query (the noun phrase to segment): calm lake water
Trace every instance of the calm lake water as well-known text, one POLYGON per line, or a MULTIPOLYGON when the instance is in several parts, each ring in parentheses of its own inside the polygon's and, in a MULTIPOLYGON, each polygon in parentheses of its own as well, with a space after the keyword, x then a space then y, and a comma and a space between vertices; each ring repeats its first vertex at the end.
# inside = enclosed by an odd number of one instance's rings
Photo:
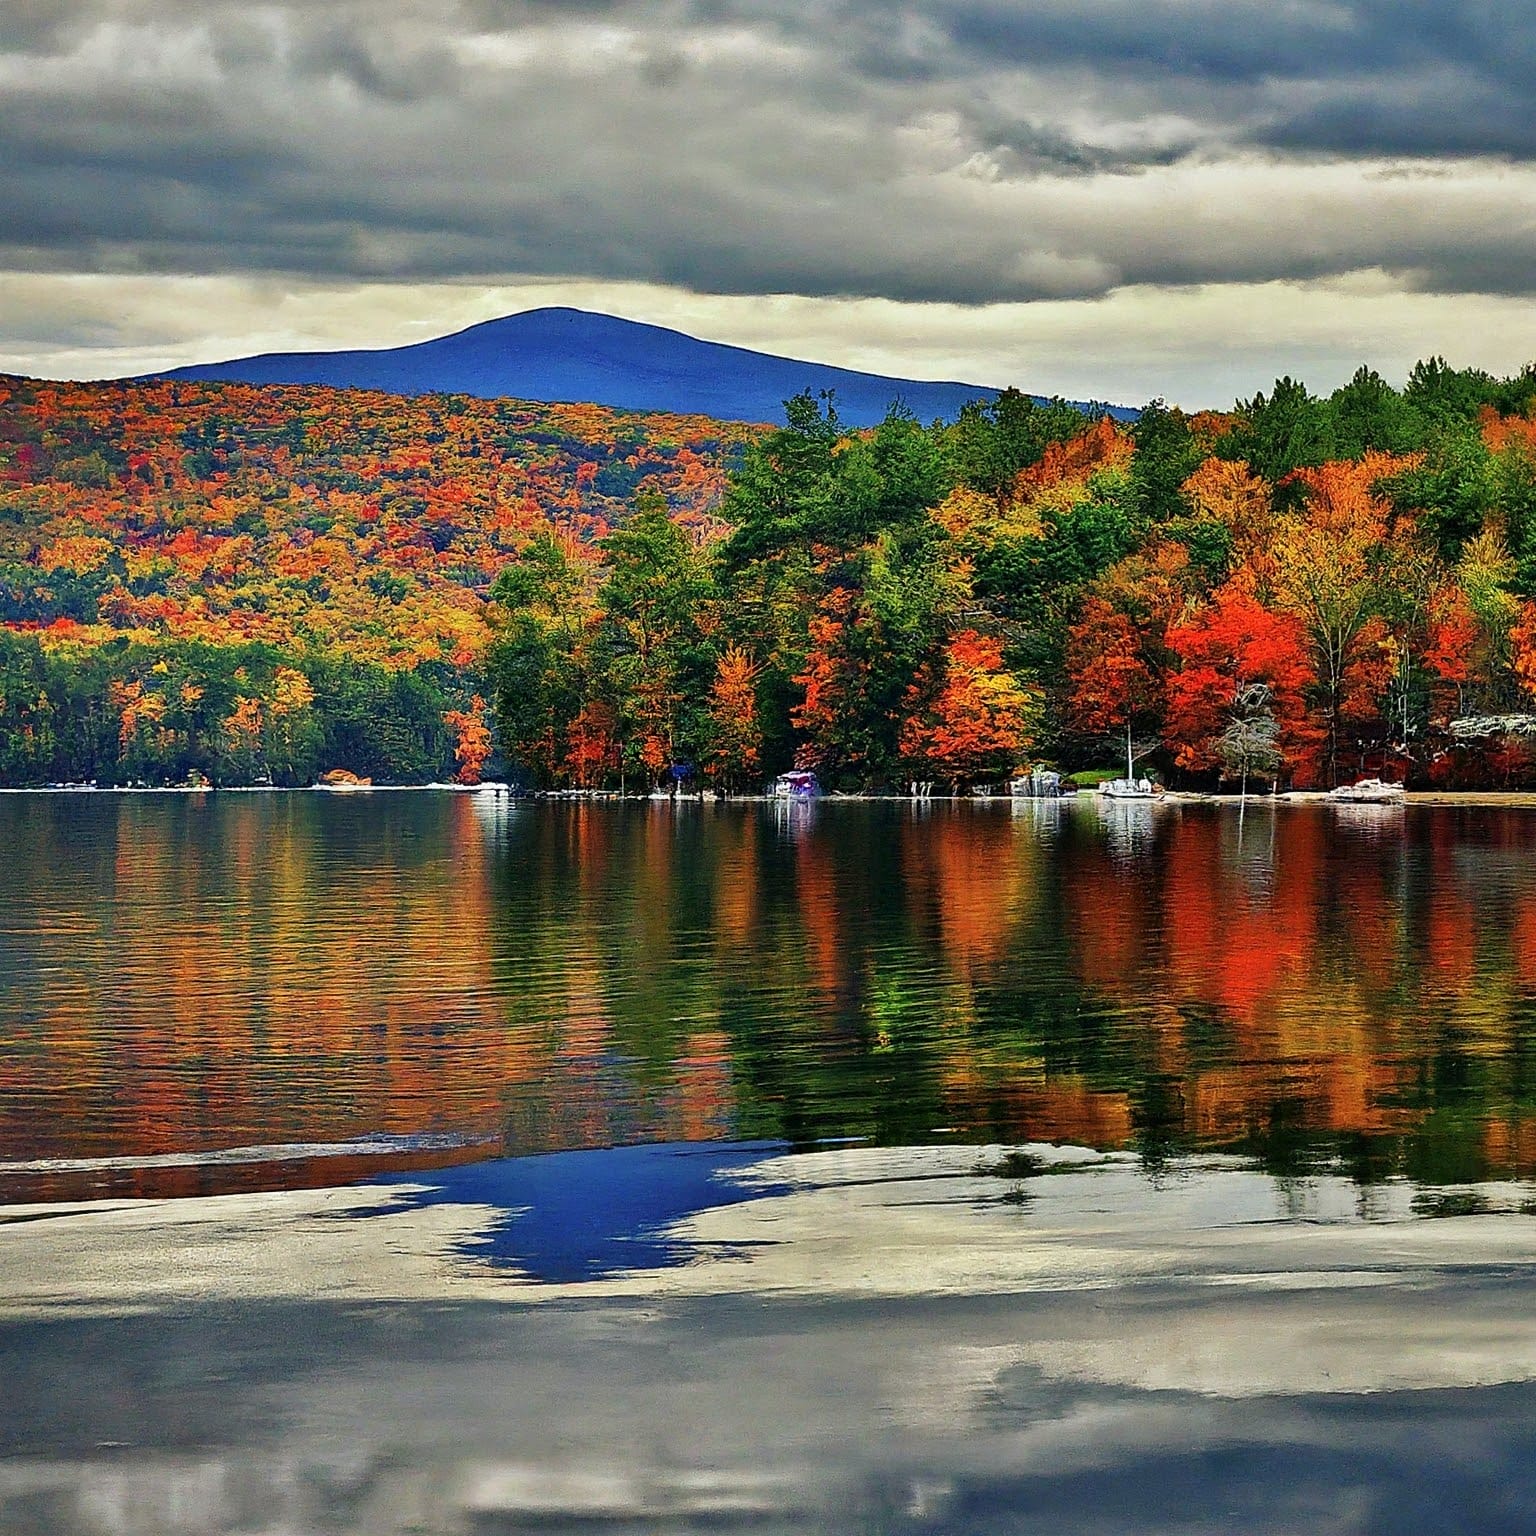
POLYGON ((1426 1188, 1536 1174, 1536 813, 1512 810, 1291 806, 1197 806, 825 803, 813 806, 532 803, 426 792, 357 794, 0 795, 0 1199, 179 1192, 334 1181, 376 1169, 649 1140, 1067 1141, 1164 1157, 1199 1149, 1242 1153, 1279 1175, 1333 1169, 1365 1182, 1401 1175, 1426 1188))

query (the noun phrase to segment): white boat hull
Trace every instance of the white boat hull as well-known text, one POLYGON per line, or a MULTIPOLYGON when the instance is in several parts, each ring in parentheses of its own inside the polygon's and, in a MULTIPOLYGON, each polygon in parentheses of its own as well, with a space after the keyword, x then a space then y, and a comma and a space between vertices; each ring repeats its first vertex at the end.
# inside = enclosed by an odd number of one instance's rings
POLYGON ((1375 780, 1365 780, 1354 785, 1340 786, 1329 792, 1327 799, 1333 804, 1363 804, 1388 805, 1404 803, 1406 793, 1403 785, 1375 780))

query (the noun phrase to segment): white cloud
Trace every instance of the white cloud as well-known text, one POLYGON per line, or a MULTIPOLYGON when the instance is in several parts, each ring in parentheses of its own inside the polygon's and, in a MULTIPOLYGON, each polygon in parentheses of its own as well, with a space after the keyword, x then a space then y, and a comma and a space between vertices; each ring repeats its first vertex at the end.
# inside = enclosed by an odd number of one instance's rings
POLYGON ((659 319, 727 340, 775 319, 757 343, 916 376, 933 372, 1081 394, 1223 399, 1285 371, 1402 364, 1409 352, 1445 351, 1492 368, 1514 366, 1534 350, 1523 301, 1536 293, 1536 122, 1528 108, 1536 19, 1471 0, 921 0, 895 9, 878 0, 302 0, 29 0, 0 10, 0 207, 0 345, 13 367, 94 373, 302 345, 386 344, 554 298, 659 319))

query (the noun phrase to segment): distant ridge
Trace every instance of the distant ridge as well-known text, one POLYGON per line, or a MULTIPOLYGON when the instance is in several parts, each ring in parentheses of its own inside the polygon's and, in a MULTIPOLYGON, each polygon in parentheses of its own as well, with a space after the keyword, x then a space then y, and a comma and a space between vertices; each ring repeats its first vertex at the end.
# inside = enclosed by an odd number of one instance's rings
POLYGON ((803 391, 834 390, 837 413, 850 426, 878 423, 898 397, 920 420, 953 419, 967 400, 995 397, 996 388, 962 383, 907 380, 791 359, 698 339, 672 329, 571 308, 549 306, 485 322, 446 336, 394 348, 268 354, 216 363, 185 366, 144 377, 368 388, 409 395, 439 392, 546 402, 588 402, 620 409, 704 415, 723 420, 776 423, 783 420, 783 401, 803 391))

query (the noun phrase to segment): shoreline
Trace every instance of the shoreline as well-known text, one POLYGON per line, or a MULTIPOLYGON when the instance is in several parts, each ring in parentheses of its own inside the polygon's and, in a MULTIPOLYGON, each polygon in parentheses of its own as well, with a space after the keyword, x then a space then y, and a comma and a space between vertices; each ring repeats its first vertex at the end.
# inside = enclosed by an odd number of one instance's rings
POLYGON ((530 803, 566 803, 640 805, 774 805, 797 806, 837 804, 1028 806, 1096 804, 1252 807, 1331 805, 1351 810, 1388 811, 1405 807, 1436 807, 1536 809, 1536 790, 1409 790, 1399 806, 1331 801, 1324 790, 1294 790, 1275 795, 1252 792, 1246 797, 1202 791, 1170 790, 1150 800, 1113 802, 1091 790, 1080 790, 1076 795, 1038 798, 1002 795, 887 795, 857 792, 835 792, 795 800, 769 795, 736 794, 718 798, 712 794, 660 795, 621 794, 615 791, 571 791, 517 792, 502 784, 471 785, 431 783, 344 786, 202 785, 132 786, 86 785, 0 786, 0 795, 74 796, 315 795, 350 797, 374 794, 433 793, 474 796, 530 803))

